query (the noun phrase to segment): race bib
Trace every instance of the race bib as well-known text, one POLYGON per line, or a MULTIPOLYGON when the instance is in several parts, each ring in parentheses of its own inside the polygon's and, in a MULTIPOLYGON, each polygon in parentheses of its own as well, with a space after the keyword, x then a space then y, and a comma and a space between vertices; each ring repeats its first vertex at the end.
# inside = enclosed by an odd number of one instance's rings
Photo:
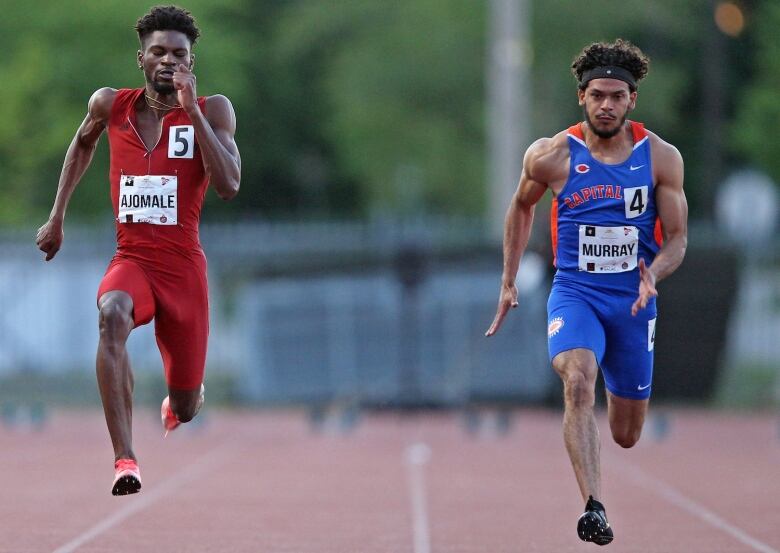
POLYGON ((582 271, 601 273, 618 273, 634 270, 637 266, 638 238, 638 229, 633 226, 604 227, 589 225, 579 225, 579 253, 578 268, 582 271))
POLYGON ((118 223, 144 223, 160 225, 177 225, 177 176, 147 175, 139 176, 121 175, 119 186, 119 196, 118 223))
POLYGON ((655 334, 656 322, 656 317, 648 321, 648 348, 647 346, 648 351, 654 351, 655 334))
POLYGON ((180 125, 178 126, 171 126, 169 132, 169 141, 168 158, 191 159, 194 157, 195 141, 194 127, 191 125, 180 125))

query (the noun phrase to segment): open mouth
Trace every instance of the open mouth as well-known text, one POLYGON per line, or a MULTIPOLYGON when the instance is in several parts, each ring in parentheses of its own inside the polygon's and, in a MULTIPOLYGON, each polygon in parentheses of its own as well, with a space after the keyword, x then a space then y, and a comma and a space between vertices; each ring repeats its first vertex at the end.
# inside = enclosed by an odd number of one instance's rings
POLYGON ((171 70, 162 70, 157 73, 157 78, 163 80, 172 80, 174 72, 171 70))

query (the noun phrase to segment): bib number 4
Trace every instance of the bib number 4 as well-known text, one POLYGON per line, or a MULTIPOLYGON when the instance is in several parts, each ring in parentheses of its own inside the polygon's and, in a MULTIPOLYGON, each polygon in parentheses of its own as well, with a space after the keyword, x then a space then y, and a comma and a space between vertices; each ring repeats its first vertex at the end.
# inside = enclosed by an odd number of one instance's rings
POLYGON ((624 190, 625 212, 625 218, 630 219, 635 218, 645 213, 648 205, 648 186, 640 186, 642 187, 626 188, 624 190))
POLYGON ((180 126, 171 126, 169 130, 168 151, 168 157, 178 159, 192 159, 194 155, 195 138, 194 133, 194 127, 190 125, 184 125, 180 126))
POLYGON ((647 351, 653 351, 654 347, 656 331, 656 317, 648 321, 648 336, 647 351))

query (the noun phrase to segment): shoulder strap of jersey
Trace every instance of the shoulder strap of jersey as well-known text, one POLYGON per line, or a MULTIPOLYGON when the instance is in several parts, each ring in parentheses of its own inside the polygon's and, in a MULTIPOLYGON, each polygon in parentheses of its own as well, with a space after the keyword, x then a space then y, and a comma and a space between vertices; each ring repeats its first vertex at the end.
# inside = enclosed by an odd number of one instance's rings
POLYGON ((576 124, 571 126, 567 129, 567 134, 579 139, 580 141, 584 141, 584 134, 582 130, 582 121, 576 124))
POLYGON ((145 89, 118 89, 111 110, 110 124, 121 124, 127 118, 130 109, 136 100, 145 89))
MULTIPOLYGON (((642 122, 629 121, 632 131, 633 139, 635 144, 640 142, 649 135, 648 134, 642 122)), ((567 134, 579 139, 580 141, 584 141, 585 137, 582 128, 582 122, 580 122, 567 128, 567 134)))
POLYGON ((570 146, 571 146, 575 143, 588 150, 587 144, 585 142, 585 138, 584 133, 582 129, 582 122, 581 122, 571 126, 567 129, 567 136, 570 146))
POLYGON ((648 135, 643 123, 633 121, 629 121, 632 131, 634 144, 636 145, 645 139, 648 135))

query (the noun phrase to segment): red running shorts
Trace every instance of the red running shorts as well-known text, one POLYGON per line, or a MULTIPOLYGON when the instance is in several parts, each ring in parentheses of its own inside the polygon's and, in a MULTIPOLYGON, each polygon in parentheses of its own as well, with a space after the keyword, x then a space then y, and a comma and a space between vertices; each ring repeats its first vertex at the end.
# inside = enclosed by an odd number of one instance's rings
POLYGON ((117 254, 110 263, 100 285, 97 296, 98 301, 106 293, 112 291, 122 291, 127 293, 133 301, 133 318, 135 326, 141 326, 154 319, 156 340, 162 357, 168 387, 178 390, 194 390, 200 387, 204 374, 209 326, 206 258, 202 253, 192 258, 155 255, 154 261, 117 254))

